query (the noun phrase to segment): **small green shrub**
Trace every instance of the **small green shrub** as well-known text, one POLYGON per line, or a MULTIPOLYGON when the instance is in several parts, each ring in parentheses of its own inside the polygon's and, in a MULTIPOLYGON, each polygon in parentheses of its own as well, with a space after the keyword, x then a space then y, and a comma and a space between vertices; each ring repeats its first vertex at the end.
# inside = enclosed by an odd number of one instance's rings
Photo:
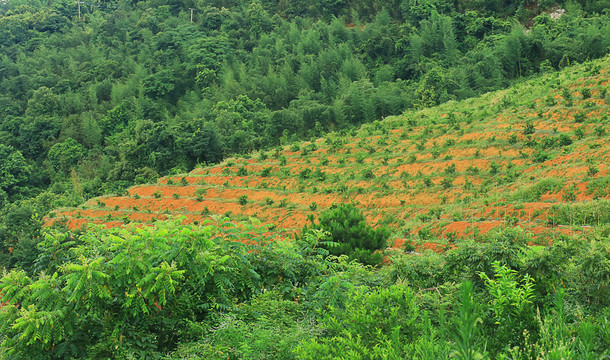
POLYGON ((567 88, 563 88, 561 94, 563 98, 567 103, 568 106, 571 106, 572 98, 572 92, 567 88))
POLYGON ((451 357, 460 360, 468 360, 487 359, 488 356, 485 350, 485 345, 479 335, 482 321, 479 315, 479 310, 474 297, 473 283, 469 282, 463 282, 461 288, 459 302, 459 310, 453 320, 453 332, 450 334, 453 340, 451 357))
POLYGON ((455 163, 452 163, 452 164, 446 167, 445 166, 444 173, 447 174, 454 174, 456 171, 456 167, 455 163))
POLYGON ((576 201, 577 196, 576 194, 578 191, 578 187, 573 183, 572 185, 565 189, 562 195, 562 200, 565 202, 572 202, 576 201))
POLYGON ((586 113, 584 112, 576 112, 578 113, 574 113, 573 118, 574 116, 574 121, 577 123, 583 123, 586 117, 586 113))
POLYGON ((489 174, 493 176, 499 173, 501 169, 501 165, 497 163, 491 161, 490 166, 489 174))
POLYGON ((299 174, 299 178, 303 180, 309 179, 312 175, 312 172, 310 168, 304 168, 299 174))
POLYGON ((480 170, 479 169, 478 167, 474 166, 469 166, 466 170, 467 173, 472 174, 478 174, 480 170))
POLYGON ((365 264, 370 265, 379 265, 383 260, 383 254, 380 250, 386 249, 386 241, 389 236, 389 231, 383 227, 376 230, 366 223, 364 216, 360 210, 351 204, 341 204, 322 212, 319 217, 319 222, 310 226, 305 226, 303 230, 303 234, 312 232, 317 230, 321 230, 330 234, 326 241, 320 245, 325 248, 333 255, 340 255, 344 254, 365 264))
POLYGON ((287 158, 283 155, 282 154, 279 158, 279 162, 280 166, 285 166, 287 163, 287 158))
MULTIPOLYGON (((494 343, 500 348, 504 348, 507 344, 510 346, 523 346, 525 340, 524 329, 530 332, 537 330, 534 317, 535 312, 534 301, 534 281, 529 275, 525 275, 522 279, 519 279, 517 271, 511 269, 505 265, 501 265, 499 261, 495 261, 492 264, 495 275, 493 279, 489 277, 484 273, 480 273, 480 277, 484 281, 490 297, 488 304, 494 318, 494 324, 490 326, 493 331, 494 343), (514 330, 519 328, 519 332, 514 330)), ((496 351, 500 349, 493 349, 496 351)))
POLYGON ((516 144, 518 142, 518 138, 517 134, 511 134, 511 135, 508 140, 508 143, 512 145, 516 144))
POLYGON ((596 175, 599 171, 598 167, 595 165, 592 164, 588 166, 587 175, 591 177, 596 175))
POLYGON ((441 184, 444 189, 448 189, 452 187, 453 185, 453 178, 447 177, 441 181, 441 184))
POLYGON ((375 178, 375 176, 372 170, 370 169, 364 169, 362 172, 362 177, 365 179, 371 179, 375 178))
POLYGON ((319 168, 315 171, 313 172, 312 177, 317 180, 320 181, 325 181, 326 179, 326 173, 325 173, 320 169, 319 168))
POLYGON ((572 144, 572 139, 566 134, 561 134, 558 139, 557 142, 557 144, 561 147, 568 146, 572 144))
POLYGON ((549 154, 543 151, 541 151, 539 150, 534 156, 534 161, 537 163, 542 163, 547 161, 551 158, 549 154))

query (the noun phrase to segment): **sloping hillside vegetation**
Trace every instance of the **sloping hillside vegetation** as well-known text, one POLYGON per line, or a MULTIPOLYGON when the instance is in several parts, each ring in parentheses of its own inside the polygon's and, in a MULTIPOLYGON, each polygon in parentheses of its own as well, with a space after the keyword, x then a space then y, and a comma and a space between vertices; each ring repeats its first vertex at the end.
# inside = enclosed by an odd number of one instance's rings
POLYGON ((218 165, 199 168, 188 174, 162 178, 155 186, 143 185, 130 188, 125 195, 92 199, 79 208, 52 212, 49 222, 65 221, 71 229, 93 221, 115 226, 134 221, 144 223, 171 215, 184 215, 189 223, 200 222, 214 214, 241 220, 254 217, 288 232, 298 231, 321 212, 337 204, 350 202, 362 209, 370 223, 391 228, 398 247, 407 239, 410 245, 450 245, 458 237, 477 237, 495 227, 518 226, 532 232, 536 242, 545 244, 561 234, 586 231, 592 226, 608 223, 610 191, 609 92, 608 74, 610 59, 606 58, 522 84, 508 90, 486 94, 482 97, 405 114, 368 125, 349 133, 333 133, 312 142, 299 143, 228 160, 218 165))
MULTIPOLYGON (((184 0, 160 1, 67 1, 11 0, 0 4, 0 155, 8 160, 0 176, 0 213, 15 220, 42 214, 59 205, 74 206, 96 196, 118 193, 133 185, 154 181, 160 176, 189 172, 198 164, 218 162, 228 157, 322 136, 331 131, 347 130, 411 109, 419 109, 504 88, 524 78, 606 55, 610 44, 610 24, 607 1, 429 1, 395 0, 305 1, 206 1, 184 0)), ((0 225, 12 233, 12 222, 0 225)))

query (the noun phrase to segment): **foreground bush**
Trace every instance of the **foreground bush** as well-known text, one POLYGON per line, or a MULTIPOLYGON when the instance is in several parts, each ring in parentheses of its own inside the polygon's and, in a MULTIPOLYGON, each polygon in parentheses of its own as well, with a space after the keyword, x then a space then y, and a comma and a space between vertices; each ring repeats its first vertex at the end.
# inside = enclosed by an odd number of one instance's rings
POLYGON ((245 224, 235 225, 221 221, 217 225, 183 226, 179 222, 159 223, 154 227, 113 230, 93 229, 80 234, 56 233, 47 235, 40 245, 40 255, 32 267, 41 270, 35 277, 17 269, 4 274, 0 282, 3 305, 0 309, 0 359, 159 359, 316 359, 339 358, 362 359, 598 359, 610 354, 610 312, 608 308, 610 241, 604 234, 586 233, 579 237, 558 238, 551 246, 526 247, 529 234, 517 228, 500 229, 473 241, 456 242, 457 247, 438 254, 397 254, 381 269, 362 264, 346 255, 334 256, 321 246, 328 241, 322 231, 312 230, 296 241, 276 241, 263 235, 263 229, 245 224))
POLYGON ((8 303, 0 312, 2 346, 12 358, 59 358, 82 357, 101 358, 124 357, 130 354, 149 356, 174 348, 187 320, 195 321, 204 319, 209 312, 215 309, 229 309, 233 302, 247 299, 260 287, 258 274, 250 270, 247 259, 243 256, 248 252, 243 244, 224 240, 227 236, 237 240, 261 240, 260 235, 245 233, 224 223, 219 226, 188 227, 173 223, 159 223, 156 228, 149 227, 114 230, 91 230, 78 237, 76 246, 67 234, 49 234, 41 244, 43 250, 40 258, 47 271, 31 279, 24 271, 16 270, 6 274, 0 281, 0 290, 4 295, 2 300, 8 303))
POLYGON ((333 255, 346 255, 352 259, 355 259, 366 265, 379 265, 383 260, 383 251, 386 246, 386 241, 389 236, 389 232, 386 228, 374 229, 368 225, 360 209, 351 204, 340 204, 320 214, 319 222, 303 229, 304 233, 310 233, 315 230, 321 230, 330 234, 326 240, 322 245, 333 255))

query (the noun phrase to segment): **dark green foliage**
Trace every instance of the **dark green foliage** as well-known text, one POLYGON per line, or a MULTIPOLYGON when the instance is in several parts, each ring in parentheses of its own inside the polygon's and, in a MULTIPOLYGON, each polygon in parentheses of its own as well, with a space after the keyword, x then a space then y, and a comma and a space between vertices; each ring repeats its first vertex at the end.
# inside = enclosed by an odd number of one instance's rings
POLYGON ((177 342, 176 332, 185 330, 186 320, 202 320, 213 309, 229 309, 233 299, 249 297, 257 288, 259 278, 256 273, 246 269, 248 263, 238 242, 229 247, 213 241, 216 234, 229 233, 240 236, 225 225, 219 228, 210 226, 196 230, 179 226, 179 222, 158 228, 121 230, 116 232, 90 232, 79 237, 76 241, 78 249, 74 255, 59 259, 52 254, 65 251, 76 242, 67 234, 56 234, 47 237, 41 245, 42 253, 39 265, 51 274, 29 278, 23 271, 14 271, 5 275, 0 282, 4 300, 10 304, 2 312, 2 347, 10 349, 11 357, 54 358, 70 356, 99 358, 106 357, 121 357, 137 353, 155 356, 173 348, 177 342), (16 304, 27 311, 17 312, 16 304))
POLYGON ((317 170, 313 172, 312 177, 318 181, 322 182, 326 180, 327 176, 325 172, 318 168, 317 170))
POLYGON ((595 176, 599 171, 599 169, 594 165, 589 165, 587 171, 587 175, 590 176, 595 176))
POLYGON ((0 266, 8 268, 17 267, 29 271, 35 270, 34 262, 39 254, 37 245, 40 240, 42 225, 41 219, 37 212, 47 210, 40 206, 36 207, 32 205, 22 203, 20 206, 12 205, 5 209, 2 226, 0 224, 0 266))
POLYGON ((605 127, 599 126, 595 128, 594 131, 593 131, 596 136, 601 137, 605 135, 606 133, 606 129, 604 128, 605 127))
POLYGON ((389 232, 385 228, 373 229, 366 221, 361 211, 352 204, 340 204, 332 208, 325 211, 320 214, 318 223, 307 226, 303 229, 303 235, 316 230, 321 230, 330 234, 327 239, 328 243, 320 244, 325 248, 333 255, 347 255, 350 259, 355 259, 366 265, 379 265, 383 259, 383 251, 386 246, 386 241, 389 236, 389 232))
POLYGON ((348 294, 343 306, 339 307, 330 307, 329 311, 322 316, 321 325, 327 336, 305 342, 296 350, 299 358, 306 359, 317 359, 329 357, 337 357, 348 354, 356 358, 367 358, 371 351, 375 351, 381 359, 384 355, 391 358, 401 358, 407 355, 404 348, 400 344, 413 341, 418 335, 421 330, 421 325, 417 320, 419 316, 419 310, 416 304, 413 292, 404 284, 397 284, 389 287, 372 291, 366 287, 362 287, 351 290, 348 294))
POLYGON ((444 189, 448 189, 452 187, 453 185, 453 179, 449 177, 445 177, 441 182, 441 184, 444 189))
POLYGON ((535 132, 535 128, 532 122, 527 122, 523 130, 523 134, 526 135, 530 135, 534 133, 535 132))
POLYGON ((457 276, 463 279, 472 281, 480 284, 479 273, 491 274, 493 271, 493 263, 497 262, 510 268, 518 268, 519 264, 519 257, 524 251, 529 240, 528 233, 519 227, 515 228, 495 229, 485 236, 485 241, 481 243, 470 240, 460 243, 458 247, 447 252, 446 257, 447 262, 444 268, 444 274, 450 277, 457 276))
POLYGON ((53 145, 49 150, 48 156, 47 160, 53 169, 61 173, 66 174, 82 160, 85 155, 85 147, 72 138, 67 138, 64 142, 53 145))
POLYGON ((584 138, 585 134, 583 129, 584 128, 580 127, 575 130, 574 131, 574 135, 579 139, 580 139, 584 138))
POLYGON ((494 162, 491 162, 490 164, 490 168, 489 173, 490 175, 494 175, 498 174, 501 169, 501 165, 494 162))
POLYGON ((560 190, 563 186, 563 181, 557 179, 551 178, 547 178, 536 183, 532 185, 517 191, 512 194, 511 198, 518 201, 529 202, 534 202, 539 201, 541 196, 545 194, 555 192, 560 190))
POLYGON ((299 178, 303 180, 309 179, 312 175, 311 176, 312 172, 310 168, 304 168, 299 174, 299 178))
POLYGON ((585 121, 586 117, 586 113, 584 112, 578 112, 573 114, 575 123, 582 123, 585 121))
POLYGON ((206 122, 202 124, 185 124, 181 133, 182 137, 178 139, 178 148, 183 150, 187 160, 187 165, 192 168, 199 163, 216 163, 223 159, 223 142, 219 134, 219 130, 215 124, 206 122))
POLYGON ((365 179, 371 179, 375 178, 375 176, 371 169, 366 169, 362 171, 362 177, 365 179))
POLYGON ((445 166, 444 173, 447 174, 454 174, 456 171, 456 166, 453 162, 452 164, 446 167, 445 166))
POLYGON ((27 196, 30 190, 29 188, 32 184, 31 178, 33 170, 19 151, 10 146, 0 144, 0 207, 4 206, 8 203, 14 201, 20 197, 27 196))
POLYGON ((543 163, 549 160, 551 157, 549 154, 549 153, 542 151, 539 150, 535 155, 534 153, 534 161, 537 163, 543 163))
POLYGON ((188 342, 180 345, 177 351, 172 354, 172 359, 198 358, 203 359, 226 359, 226 353, 230 353, 237 358, 246 359, 262 358, 285 359, 294 359, 292 352, 295 346, 314 337, 318 331, 297 302, 285 299, 277 291, 270 291, 260 294, 253 298, 251 302, 242 304, 229 314, 219 315, 217 321, 224 326, 209 328, 202 324, 192 324, 192 333, 200 332, 206 335, 207 342, 188 342))
POLYGON ((572 139, 566 134, 561 134, 559 137, 558 141, 558 145, 561 147, 568 146, 572 144, 572 139))

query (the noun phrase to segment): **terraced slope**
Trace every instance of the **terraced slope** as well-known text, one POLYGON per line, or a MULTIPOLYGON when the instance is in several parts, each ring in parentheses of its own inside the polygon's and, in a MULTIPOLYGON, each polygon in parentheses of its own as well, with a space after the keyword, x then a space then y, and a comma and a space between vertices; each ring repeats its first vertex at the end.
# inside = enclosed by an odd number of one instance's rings
POLYGON ((146 223, 172 215, 184 215, 187 222, 200 222, 215 215, 225 215, 234 218, 255 217, 286 233, 298 230, 321 211, 336 203, 352 202, 361 208, 372 223, 393 228, 398 247, 405 238, 447 244, 459 236, 475 236, 497 226, 520 226, 536 234, 534 241, 545 242, 562 233, 586 231, 587 226, 610 223, 610 97, 609 93, 610 57, 515 86, 511 89, 460 102, 454 102, 365 125, 360 130, 345 134, 332 134, 314 141, 287 146, 241 158, 231 158, 219 165, 198 168, 188 174, 163 178, 156 185, 144 185, 131 188, 126 195, 92 199, 77 209, 60 209, 48 218, 48 224, 63 222, 73 228, 92 222, 116 226, 130 222, 146 223))

